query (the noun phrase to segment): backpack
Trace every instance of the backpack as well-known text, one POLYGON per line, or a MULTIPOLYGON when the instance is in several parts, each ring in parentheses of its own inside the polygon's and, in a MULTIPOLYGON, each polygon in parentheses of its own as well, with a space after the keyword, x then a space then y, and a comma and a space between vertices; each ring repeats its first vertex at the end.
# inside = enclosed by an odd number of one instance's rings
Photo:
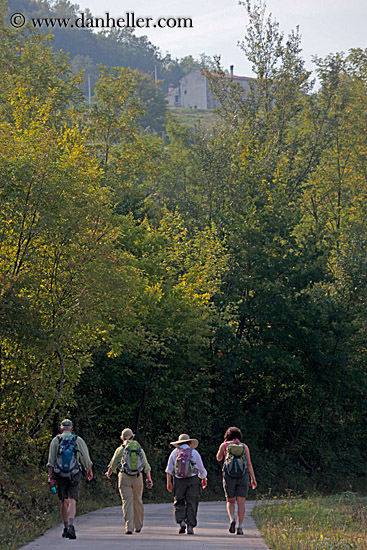
POLYGON ((63 436, 58 436, 58 445, 56 457, 56 464, 54 468, 54 473, 61 477, 68 477, 70 478, 74 475, 80 473, 81 469, 77 456, 78 451, 76 442, 78 437, 75 433, 66 438, 62 437, 63 436))
POLYGON ((226 448, 225 457, 223 467, 223 472, 225 473, 230 477, 237 478, 241 477, 246 474, 247 470, 247 460, 245 452, 245 448, 242 444, 229 443, 226 448))
POLYGON ((124 449, 123 454, 121 460, 121 471, 130 475, 139 475, 144 468, 144 460, 141 446, 137 441, 131 440, 123 444, 124 449))
POLYGON ((174 471, 175 475, 181 478, 187 478, 192 476, 195 472, 194 463, 192 459, 192 447, 184 448, 179 447, 177 451, 175 462, 174 471))

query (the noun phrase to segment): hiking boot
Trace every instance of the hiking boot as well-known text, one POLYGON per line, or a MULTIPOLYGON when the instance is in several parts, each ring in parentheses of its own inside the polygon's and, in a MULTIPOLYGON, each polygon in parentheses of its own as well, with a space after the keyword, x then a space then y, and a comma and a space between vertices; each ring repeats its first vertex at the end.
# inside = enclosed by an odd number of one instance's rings
POLYGON ((69 538, 68 530, 67 526, 66 528, 65 526, 62 534, 62 538, 69 538))
POLYGON ((186 532, 186 525, 184 521, 183 520, 180 524, 179 534, 182 534, 186 532))
POLYGON ((74 526, 73 525, 69 525, 68 528, 68 538, 71 539, 76 539, 76 535, 74 526))
POLYGON ((243 531, 242 527, 238 527, 237 530, 237 535, 242 535, 244 534, 243 531))
POLYGON ((190 535, 194 535, 194 530, 192 526, 187 526, 187 534, 190 535))
POLYGON ((229 531, 231 533, 235 533, 236 527, 236 520, 234 519, 230 522, 229 531))

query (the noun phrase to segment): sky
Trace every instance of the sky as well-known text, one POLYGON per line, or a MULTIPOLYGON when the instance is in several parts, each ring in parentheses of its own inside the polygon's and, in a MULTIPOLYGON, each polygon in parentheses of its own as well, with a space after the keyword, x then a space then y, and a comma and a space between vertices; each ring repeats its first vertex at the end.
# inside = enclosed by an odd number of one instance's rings
MULTIPOLYGON (((163 55, 168 52, 174 58, 180 58, 190 55, 197 59, 203 53, 210 56, 220 55, 222 67, 227 69, 234 64, 234 74, 244 76, 252 76, 251 66, 237 42, 244 40, 248 20, 245 8, 236 0, 172 0, 168 1, 158 0, 74 0, 73 3, 78 3, 82 11, 88 8, 95 17, 102 16, 107 12, 113 18, 124 17, 127 12, 134 13, 136 17, 151 17, 155 19, 159 17, 190 17, 193 22, 193 28, 169 29, 145 29, 136 30, 136 35, 146 34, 150 41, 159 48, 163 55)), ((309 70, 313 70, 312 56, 324 57, 330 53, 347 52, 351 48, 367 48, 367 0, 267 0, 267 13, 277 20, 286 37, 298 24, 302 40, 303 56, 309 70)))

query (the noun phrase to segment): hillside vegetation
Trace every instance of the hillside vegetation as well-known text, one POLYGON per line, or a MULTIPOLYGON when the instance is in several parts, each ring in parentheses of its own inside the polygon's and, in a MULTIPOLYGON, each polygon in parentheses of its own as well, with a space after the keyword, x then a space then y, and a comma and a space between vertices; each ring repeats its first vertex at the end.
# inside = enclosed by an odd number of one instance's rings
POLYGON ((181 124, 188 125, 191 129, 195 129, 199 126, 205 131, 212 131, 216 124, 219 120, 219 116, 217 115, 215 111, 211 110, 177 107, 170 107, 169 111, 177 120, 181 124))
POLYGON ((259 3, 249 2, 248 11, 250 22, 243 48, 258 78, 247 98, 226 79, 208 77, 213 92, 222 105, 217 114, 207 113, 211 130, 180 123, 175 113, 168 116, 149 77, 128 67, 100 66, 90 107, 68 57, 54 50, 43 33, 13 30, 6 22, 5 3, 0 20, 0 229, 0 507, 8 531, 7 515, 11 511, 32 529, 35 509, 46 517, 55 503, 46 485, 46 467, 49 442, 64 417, 72 417, 76 430, 89 445, 97 480, 88 490, 85 505, 106 489, 103 474, 125 426, 132 428, 148 454, 159 498, 164 498, 164 469, 172 441, 182 432, 197 438, 209 474, 211 496, 221 494, 220 468, 214 457, 228 425, 240 426, 249 445, 258 483, 257 495, 308 494, 316 488, 321 493, 366 492, 366 401, 367 195, 367 50, 358 49, 316 60, 320 87, 315 90, 300 53, 300 38, 297 31, 285 39, 273 19, 262 19, 259 3), (152 126, 158 119, 164 135, 152 126), (272 39, 264 50, 264 33, 272 39))

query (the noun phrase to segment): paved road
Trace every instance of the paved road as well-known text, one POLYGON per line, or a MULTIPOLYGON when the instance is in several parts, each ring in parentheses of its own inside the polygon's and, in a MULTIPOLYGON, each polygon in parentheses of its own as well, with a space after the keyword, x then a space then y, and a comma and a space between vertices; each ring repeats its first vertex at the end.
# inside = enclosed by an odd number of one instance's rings
POLYGON ((231 535, 228 531, 227 515, 224 502, 202 502, 199 507, 198 522, 194 536, 185 535, 178 535, 178 526, 174 523, 173 514, 173 504, 145 504, 144 528, 140 534, 125 535, 121 507, 114 507, 102 509, 77 517, 75 523, 77 535, 77 540, 61 539, 62 528, 61 524, 48 531, 44 535, 33 542, 23 546, 21 550, 56 550, 60 549, 87 550, 122 550, 126 548, 133 550, 185 550, 209 549, 228 550, 269 550, 250 515, 254 502, 246 502, 246 516, 244 524, 244 536, 231 535))

